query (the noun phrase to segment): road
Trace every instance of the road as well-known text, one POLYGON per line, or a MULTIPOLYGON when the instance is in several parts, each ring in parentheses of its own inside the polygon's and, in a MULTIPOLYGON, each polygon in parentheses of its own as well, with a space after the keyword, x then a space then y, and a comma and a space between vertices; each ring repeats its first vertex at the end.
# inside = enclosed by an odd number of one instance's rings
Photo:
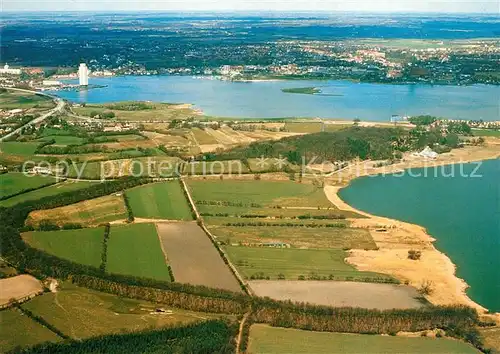
POLYGON ((65 102, 63 99, 39 92, 21 89, 11 88, 7 88, 10 90, 35 94, 41 95, 52 98, 56 104, 56 107, 41 116, 36 118, 20 127, 6 135, 0 138, 0 142, 5 140, 18 133, 24 128, 30 125, 37 124, 43 121, 54 114, 54 113, 61 112, 65 106, 65 102))

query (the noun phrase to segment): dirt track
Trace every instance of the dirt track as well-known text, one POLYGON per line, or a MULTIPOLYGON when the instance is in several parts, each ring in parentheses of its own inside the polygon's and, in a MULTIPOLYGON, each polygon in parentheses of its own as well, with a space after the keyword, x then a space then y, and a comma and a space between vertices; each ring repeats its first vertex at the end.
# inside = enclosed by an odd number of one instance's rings
POLYGON ((312 304, 340 307, 345 306, 351 307, 374 308, 383 310, 397 308, 397 309, 416 308, 421 307, 422 303, 415 298, 419 296, 417 291, 411 287, 402 285, 386 284, 351 282, 323 281, 290 281, 282 280, 276 281, 258 280, 249 282, 250 286, 257 296, 267 296, 274 299, 281 300, 290 300, 300 302, 308 302, 312 304))
POLYGON ((35 278, 29 275, 24 274, 17 276, 0 280, 0 306, 8 303, 10 299, 14 299, 19 300, 29 296, 33 296, 44 291, 39 281, 35 278))
POLYGON ((239 284, 225 263, 208 237, 198 225, 194 222, 177 222, 175 223, 158 223, 157 228, 159 236, 176 281, 182 283, 186 283, 224 289, 237 292, 242 292, 239 284))

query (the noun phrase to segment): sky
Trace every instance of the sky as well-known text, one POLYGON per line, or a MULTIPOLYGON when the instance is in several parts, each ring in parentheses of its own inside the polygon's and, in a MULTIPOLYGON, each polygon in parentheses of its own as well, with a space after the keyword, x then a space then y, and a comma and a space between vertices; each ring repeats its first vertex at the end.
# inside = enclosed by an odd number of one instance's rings
POLYGON ((3 11, 350 11, 373 12, 434 12, 457 13, 500 13, 500 0, 0 0, 3 11))

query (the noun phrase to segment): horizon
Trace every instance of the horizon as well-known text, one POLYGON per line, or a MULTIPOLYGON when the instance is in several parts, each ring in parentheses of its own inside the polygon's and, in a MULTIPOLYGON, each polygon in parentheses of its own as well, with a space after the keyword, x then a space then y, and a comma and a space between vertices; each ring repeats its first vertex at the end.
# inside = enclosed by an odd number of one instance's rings
POLYGON ((114 0, 91 1, 81 0, 49 0, 42 3, 31 0, 3 0, 1 7, 2 12, 45 12, 102 12, 111 13, 134 12, 163 12, 174 13, 178 12, 205 13, 244 13, 248 12, 271 13, 344 13, 405 14, 471 14, 500 15, 500 2, 495 0, 468 1, 426 0, 415 3, 403 0, 398 1, 382 0, 375 2, 368 0, 358 0, 346 2, 339 0, 277 0, 273 1, 263 0, 246 1, 242 0, 224 0, 216 2, 201 0, 186 0, 181 2, 176 0, 166 0, 162 1, 152 0, 130 0, 126 2, 121 2, 114 0))
POLYGON ((127 9, 109 10, 31 10, 7 10, 3 9, 1 13, 24 13, 28 14, 51 13, 72 13, 77 14, 81 13, 96 14, 112 14, 125 13, 129 14, 138 13, 161 14, 161 13, 170 14, 271 14, 328 14, 332 13, 349 14, 385 15, 430 15, 428 14, 461 16, 476 15, 482 15, 487 16, 496 15, 500 19, 500 14, 493 12, 462 12, 424 11, 389 11, 355 10, 263 10, 186 10, 161 10, 139 9, 131 10, 127 9))

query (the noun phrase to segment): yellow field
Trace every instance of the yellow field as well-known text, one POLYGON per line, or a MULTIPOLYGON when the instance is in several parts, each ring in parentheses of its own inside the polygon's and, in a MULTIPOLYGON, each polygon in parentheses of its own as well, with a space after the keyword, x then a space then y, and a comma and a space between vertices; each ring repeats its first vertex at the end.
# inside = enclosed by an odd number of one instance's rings
POLYGON ((111 195, 89 200, 66 206, 52 209, 34 211, 30 213, 26 222, 29 225, 37 227, 42 220, 49 220, 59 225, 67 223, 79 223, 88 226, 92 226, 111 221, 121 219, 126 219, 127 215, 126 209, 123 200, 122 196, 115 195, 111 195))

